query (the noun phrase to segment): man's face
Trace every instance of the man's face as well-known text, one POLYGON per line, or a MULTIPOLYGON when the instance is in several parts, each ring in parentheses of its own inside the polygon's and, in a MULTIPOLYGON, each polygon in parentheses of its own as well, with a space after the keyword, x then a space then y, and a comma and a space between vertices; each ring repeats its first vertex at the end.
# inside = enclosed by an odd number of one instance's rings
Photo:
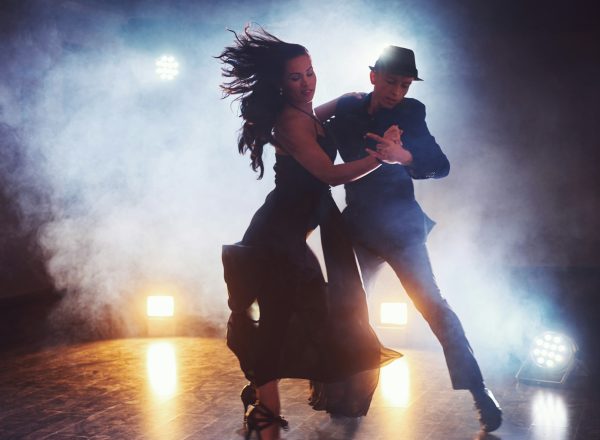
POLYGON ((404 97, 408 91, 414 77, 403 76, 382 71, 371 71, 370 78, 374 88, 372 96, 372 104, 377 108, 381 108, 379 107, 390 109, 397 105, 404 97))

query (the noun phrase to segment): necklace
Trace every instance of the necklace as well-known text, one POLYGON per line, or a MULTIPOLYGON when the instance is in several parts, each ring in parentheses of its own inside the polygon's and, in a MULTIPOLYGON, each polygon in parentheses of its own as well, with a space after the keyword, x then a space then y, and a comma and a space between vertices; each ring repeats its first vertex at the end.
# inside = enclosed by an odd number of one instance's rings
POLYGON ((293 108, 309 116, 310 117, 320 125, 322 125, 321 121, 313 114, 306 111, 288 102, 288 106, 289 105, 293 108))

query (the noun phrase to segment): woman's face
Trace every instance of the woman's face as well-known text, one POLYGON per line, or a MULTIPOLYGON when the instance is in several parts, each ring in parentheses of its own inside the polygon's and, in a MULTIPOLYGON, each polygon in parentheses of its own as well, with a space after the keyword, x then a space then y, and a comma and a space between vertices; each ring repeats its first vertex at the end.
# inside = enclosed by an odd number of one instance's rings
POLYGON ((313 70, 310 55, 301 55, 287 61, 285 68, 282 85, 282 92, 287 101, 293 104, 303 104, 312 102, 316 86, 316 76, 313 70))

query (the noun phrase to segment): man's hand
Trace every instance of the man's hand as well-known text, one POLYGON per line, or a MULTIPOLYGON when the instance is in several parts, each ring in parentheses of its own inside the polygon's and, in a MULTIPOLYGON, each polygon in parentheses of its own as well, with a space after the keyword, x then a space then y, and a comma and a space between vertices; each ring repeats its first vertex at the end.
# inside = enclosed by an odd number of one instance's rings
POLYGON ((368 154, 375 157, 381 161, 390 164, 410 165, 413 159, 410 151, 404 149, 401 139, 402 132, 397 125, 393 125, 386 130, 383 137, 377 135, 373 133, 367 133, 366 136, 378 142, 376 146, 377 151, 367 149, 368 154))

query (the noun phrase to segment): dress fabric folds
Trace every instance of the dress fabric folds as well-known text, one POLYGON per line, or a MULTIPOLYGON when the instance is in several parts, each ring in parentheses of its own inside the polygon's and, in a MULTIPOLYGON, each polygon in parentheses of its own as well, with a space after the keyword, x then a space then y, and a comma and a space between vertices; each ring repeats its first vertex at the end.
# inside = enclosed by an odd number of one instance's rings
MULTIPOLYGON (((399 357, 399 353, 382 346, 369 324, 366 299, 351 243, 345 231, 344 223, 327 185, 315 178, 290 156, 276 155, 275 187, 255 214, 241 242, 223 246, 222 256, 231 312, 227 327, 227 344, 237 357, 246 378, 258 386, 278 378, 302 378, 311 380, 309 403, 317 410, 326 410, 337 415, 358 416, 366 414, 378 381, 379 367, 399 357), (306 236, 319 225, 328 282, 324 278, 317 258, 306 243, 306 236), (254 301, 258 302, 260 317, 256 322, 249 312, 254 301)), ((319 144, 333 161, 336 147, 328 136, 318 138, 319 144)))

